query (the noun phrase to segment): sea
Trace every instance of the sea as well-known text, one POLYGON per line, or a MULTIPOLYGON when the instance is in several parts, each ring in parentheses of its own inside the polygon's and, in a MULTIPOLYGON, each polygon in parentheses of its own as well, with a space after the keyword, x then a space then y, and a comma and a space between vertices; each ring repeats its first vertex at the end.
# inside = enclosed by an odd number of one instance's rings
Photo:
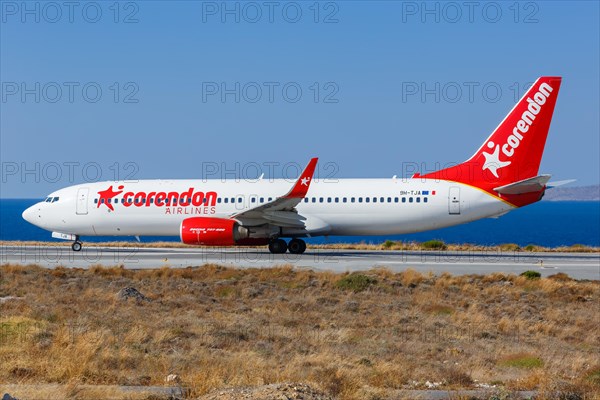
MULTIPOLYGON (((510 212, 498 218, 484 219, 466 224, 442 229, 411 234, 376 236, 334 236, 310 238, 306 241, 313 244, 334 243, 367 243, 378 244, 388 240, 409 242, 414 241, 421 242, 433 239, 442 240, 446 243, 458 244, 493 245, 512 243, 522 246, 533 244, 548 247, 567 246, 578 244, 593 246, 600 246, 600 201, 542 201, 510 212)), ((0 199, 0 240, 21 241, 57 241, 51 238, 51 233, 34 226, 23 220, 20 214, 28 207, 36 203, 40 199, 0 199)), ((87 237, 82 237, 83 242, 116 241, 136 241, 134 237, 87 237)), ((168 241, 179 242, 179 237, 141 237, 141 242, 168 241)))

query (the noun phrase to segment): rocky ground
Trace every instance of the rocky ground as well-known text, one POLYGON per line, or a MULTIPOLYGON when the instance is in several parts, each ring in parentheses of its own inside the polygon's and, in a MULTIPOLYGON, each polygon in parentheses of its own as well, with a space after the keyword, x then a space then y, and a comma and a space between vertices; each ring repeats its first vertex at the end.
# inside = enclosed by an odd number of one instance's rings
POLYGON ((595 398, 600 392, 600 281, 576 281, 561 273, 548 278, 496 274, 460 276, 421 274, 411 269, 397 274, 383 268, 345 275, 290 267, 239 269, 210 265, 186 269, 132 270, 96 266, 88 270, 60 268, 49 270, 33 266, 2 265, 0 272, 0 395, 9 383, 35 391, 35 395, 22 397, 13 387, 5 391, 18 398, 139 399, 168 399, 169 395, 154 394, 139 398, 133 390, 122 397, 115 388, 181 388, 186 398, 223 399, 231 398, 382 399, 411 398, 402 393, 434 393, 452 390, 496 391, 507 399, 518 391, 535 391, 540 399, 556 397, 559 392, 571 399, 595 398))

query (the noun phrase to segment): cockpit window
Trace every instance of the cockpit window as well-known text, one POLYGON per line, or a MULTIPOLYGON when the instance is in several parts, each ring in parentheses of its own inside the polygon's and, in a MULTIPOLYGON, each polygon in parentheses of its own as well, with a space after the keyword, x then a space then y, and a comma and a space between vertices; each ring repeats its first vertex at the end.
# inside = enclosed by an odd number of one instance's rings
POLYGON ((59 197, 53 197, 52 201, 53 203, 59 201, 59 197))
POLYGON ((45 200, 45 202, 51 202, 52 200, 52 198, 51 197, 47 197, 45 200))

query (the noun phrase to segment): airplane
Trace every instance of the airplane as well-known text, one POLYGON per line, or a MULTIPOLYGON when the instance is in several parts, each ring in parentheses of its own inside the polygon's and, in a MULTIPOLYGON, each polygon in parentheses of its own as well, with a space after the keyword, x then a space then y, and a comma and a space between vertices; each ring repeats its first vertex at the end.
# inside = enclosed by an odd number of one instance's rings
POLYGON ((25 220, 52 233, 52 237, 72 241, 72 250, 80 251, 82 247, 81 236, 136 236, 179 236, 182 242, 189 245, 220 246, 268 246, 269 252, 301 254, 307 249, 303 238, 327 235, 383 235, 402 234, 443 228, 485 218, 500 216, 514 209, 539 201, 549 186, 550 175, 537 175, 561 83, 561 77, 539 77, 474 154, 466 162, 429 173, 415 174, 409 179, 339 179, 334 182, 312 180, 318 159, 313 157, 293 185, 283 179, 260 179, 254 182, 237 180, 148 180, 86 183, 68 187, 51 193, 46 199, 26 209, 22 215, 25 220))

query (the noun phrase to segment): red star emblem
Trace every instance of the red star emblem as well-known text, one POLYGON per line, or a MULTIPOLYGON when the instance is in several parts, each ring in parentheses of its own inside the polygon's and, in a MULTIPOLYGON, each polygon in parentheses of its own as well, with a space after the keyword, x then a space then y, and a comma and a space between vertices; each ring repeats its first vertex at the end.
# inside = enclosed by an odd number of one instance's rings
POLYGON ((123 192, 123 190, 124 186, 122 185, 117 188, 121 190, 119 191, 117 192, 113 191, 113 187, 112 184, 109 188, 103 191, 99 191, 98 193, 100 197, 98 201, 97 208, 99 208, 101 204, 105 204, 111 211, 114 211, 114 208, 112 204, 108 202, 108 200, 113 198, 119 194, 123 192))

